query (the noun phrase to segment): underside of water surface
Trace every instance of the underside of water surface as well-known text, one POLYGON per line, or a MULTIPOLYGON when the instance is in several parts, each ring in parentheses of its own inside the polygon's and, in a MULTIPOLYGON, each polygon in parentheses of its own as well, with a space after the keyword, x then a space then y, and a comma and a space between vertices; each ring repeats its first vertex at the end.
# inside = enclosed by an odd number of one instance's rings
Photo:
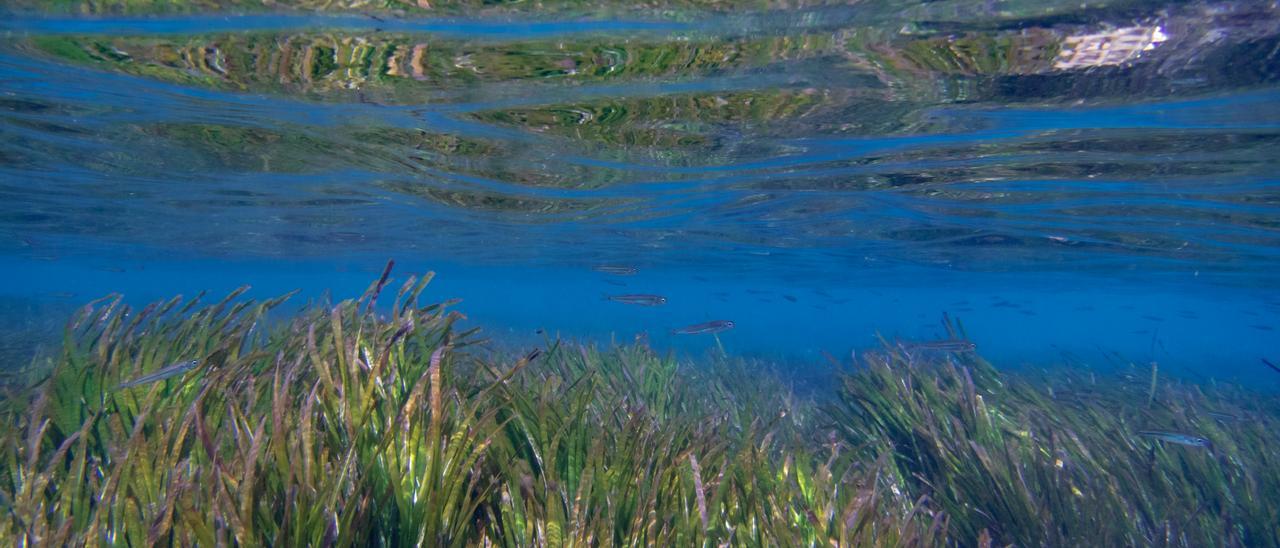
POLYGON ((1280 10, 1273 2, 765 1, 568 2, 11 0, 0 4, 0 434, 0 543, 7 545, 917 546, 1279 546, 1280 536, 1280 10))

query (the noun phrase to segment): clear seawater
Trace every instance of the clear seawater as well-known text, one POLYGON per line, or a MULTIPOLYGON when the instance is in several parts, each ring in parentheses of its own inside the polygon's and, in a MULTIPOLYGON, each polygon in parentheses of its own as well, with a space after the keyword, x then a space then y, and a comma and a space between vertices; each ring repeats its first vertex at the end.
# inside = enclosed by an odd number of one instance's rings
POLYGON ((351 3, 280 5, 275 12, 241 4, 12 3, 0 25, 0 324, 8 368, 58 344, 61 325, 72 308, 113 291, 136 303, 206 290, 215 295, 248 283, 260 299, 301 288, 299 300, 355 297, 394 259, 397 273, 436 271, 428 296, 464 299, 457 308, 498 343, 519 346, 548 332, 579 340, 627 342, 643 332, 657 349, 695 357, 718 345, 712 336, 673 336, 671 329, 715 319, 736 322, 718 341, 729 354, 775 358, 803 371, 878 345, 877 336, 908 341, 939 339, 943 314, 961 320, 983 356, 1000 367, 1158 363, 1186 379, 1234 378, 1269 387, 1280 379, 1259 360, 1280 357, 1280 12, 1273 2, 1009 2, 957 0, 919 3, 672 5, 667 8, 502 5, 402 11, 351 3), (665 296, 663 306, 630 306, 604 298, 632 292, 665 296), (602 264, 636 269, 629 277, 598 272, 602 264))

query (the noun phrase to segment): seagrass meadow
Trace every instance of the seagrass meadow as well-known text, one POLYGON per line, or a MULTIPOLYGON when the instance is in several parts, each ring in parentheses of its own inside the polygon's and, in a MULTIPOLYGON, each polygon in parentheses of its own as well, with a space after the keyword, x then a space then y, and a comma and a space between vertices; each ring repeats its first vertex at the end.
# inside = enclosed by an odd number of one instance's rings
MULTIPOLYGON (((1280 422, 1275 395, 1236 385, 1169 379, 1151 364, 1097 372, 1079 366, 1001 372, 971 351, 923 351, 890 342, 850 364, 831 364, 831 382, 796 391, 783 367, 719 355, 693 360, 658 354, 643 344, 599 348, 556 339, 523 354, 501 351, 475 330, 460 330, 450 303, 421 305, 429 275, 389 283, 385 275, 356 300, 312 303, 295 315, 271 314, 287 297, 257 302, 233 294, 214 304, 179 297, 134 311, 114 296, 88 304, 67 320, 63 351, 9 380, 0 412, 0 543, 6 545, 625 546, 1076 545, 1274 546, 1280 543, 1280 422), (1142 432, 1192 435, 1203 444, 1182 444, 1142 432)), ((946 322, 953 339, 966 337, 959 325, 946 322)))

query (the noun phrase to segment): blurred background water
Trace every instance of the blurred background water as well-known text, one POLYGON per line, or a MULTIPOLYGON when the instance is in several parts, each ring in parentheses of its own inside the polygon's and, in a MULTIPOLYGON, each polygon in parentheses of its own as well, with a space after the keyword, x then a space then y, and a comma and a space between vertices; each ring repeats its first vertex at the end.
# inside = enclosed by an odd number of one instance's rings
POLYGON ((676 336, 669 330, 714 319, 736 322, 718 338, 728 352, 815 364, 876 344, 876 335, 913 341, 939 338, 942 313, 961 319, 983 355, 1002 367, 1068 362, 1084 367, 1151 362, 1189 376, 1275 379, 1258 358, 1280 356, 1280 8, 1273 2, 1098 2, 965 0, 925 2, 731 2, 666 0, 643 3, 315 2, 19 1, 5 4, 0 37, 0 347, 8 366, 55 347, 70 309, 112 291, 136 302, 250 284, 258 298, 302 288, 305 299, 355 296, 394 258, 398 272, 436 270, 430 296, 465 300, 459 308, 497 340, 517 346, 551 332, 582 339, 630 341, 642 332, 657 347, 695 355, 717 345, 711 336, 676 336), (604 296, 634 293, 664 295, 666 305, 644 307, 609 301, 604 296))

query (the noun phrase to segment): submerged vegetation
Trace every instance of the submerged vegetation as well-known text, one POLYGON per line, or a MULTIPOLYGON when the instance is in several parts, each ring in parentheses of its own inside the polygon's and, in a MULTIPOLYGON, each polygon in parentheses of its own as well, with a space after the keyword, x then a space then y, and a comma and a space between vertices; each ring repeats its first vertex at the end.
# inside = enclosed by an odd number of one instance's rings
POLYGON ((556 341, 511 360, 454 324, 461 316, 443 304, 418 304, 430 275, 404 281, 390 306, 378 304, 386 275, 358 300, 313 305, 283 324, 266 318, 285 298, 256 302, 239 299, 239 292, 211 305, 179 298, 131 311, 118 297, 91 302, 69 320, 62 354, 30 384, 12 386, 0 405, 0 503, 4 544, 49 545, 112 543, 327 545, 920 545, 1275 545, 1280 542, 1280 427, 1274 398, 1226 385, 1187 385, 1160 378, 1157 367, 1113 374, 1049 372, 1039 375, 998 372, 947 322, 951 339, 938 346, 887 344, 839 375, 838 390, 797 393, 769 367, 717 357, 696 365, 661 356, 642 344, 603 349, 556 341))

